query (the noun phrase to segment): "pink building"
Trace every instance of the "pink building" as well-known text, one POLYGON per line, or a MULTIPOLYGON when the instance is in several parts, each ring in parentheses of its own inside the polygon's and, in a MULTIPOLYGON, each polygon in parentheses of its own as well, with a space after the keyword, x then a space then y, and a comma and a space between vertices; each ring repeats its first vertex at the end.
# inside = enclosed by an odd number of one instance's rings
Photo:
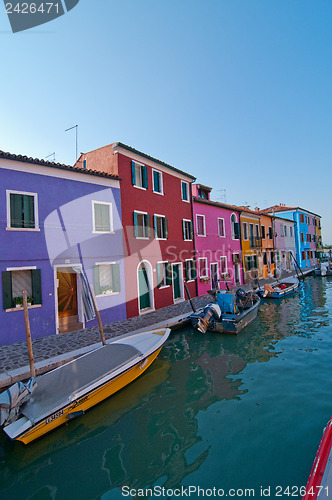
MULTIPOLYGON (((197 261, 197 273, 198 295, 204 295, 209 289, 217 287, 218 281, 229 280, 233 285, 243 283, 242 255, 240 233, 239 229, 240 215, 241 210, 237 207, 223 203, 215 202, 210 200, 210 193, 212 188, 198 184, 192 184, 195 246, 197 261)), ((220 284, 220 289, 225 289, 225 285, 220 284)))

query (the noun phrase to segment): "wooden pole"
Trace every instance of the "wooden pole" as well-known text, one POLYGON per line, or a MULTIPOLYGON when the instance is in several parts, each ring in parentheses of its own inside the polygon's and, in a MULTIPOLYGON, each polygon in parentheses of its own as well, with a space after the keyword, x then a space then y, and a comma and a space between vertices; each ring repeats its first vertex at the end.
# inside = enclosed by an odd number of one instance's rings
POLYGON ((90 285, 90 287, 93 303, 95 310, 99 326, 100 334, 103 346, 104 344, 105 346, 106 342, 105 335, 104 334, 103 327, 99 311, 97 306, 93 285, 90 285))
POLYGON ((24 315, 26 334, 29 357, 29 360, 31 377, 35 377, 36 375, 33 356, 32 344, 30 326, 28 313, 27 296, 27 292, 28 291, 24 290, 22 291, 23 301, 24 315))

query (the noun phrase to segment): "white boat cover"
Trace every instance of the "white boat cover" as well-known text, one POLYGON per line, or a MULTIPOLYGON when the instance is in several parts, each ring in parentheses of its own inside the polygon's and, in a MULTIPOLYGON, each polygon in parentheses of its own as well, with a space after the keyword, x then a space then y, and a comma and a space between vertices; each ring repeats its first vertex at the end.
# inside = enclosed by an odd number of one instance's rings
POLYGON ((0 395, 0 425, 7 425, 14 421, 18 418, 20 411, 20 407, 29 399, 32 392, 36 386, 36 381, 34 377, 31 377, 25 385, 23 382, 19 381, 2 393, 0 395))
POLYGON ((38 385, 33 395, 27 403, 21 408, 21 414, 25 416, 32 422, 37 422, 67 405, 72 401, 72 397, 77 393, 87 388, 131 361, 136 358, 142 355, 141 351, 130 345, 117 343, 111 343, 101 347, 87 354, 37 378, 38 385))

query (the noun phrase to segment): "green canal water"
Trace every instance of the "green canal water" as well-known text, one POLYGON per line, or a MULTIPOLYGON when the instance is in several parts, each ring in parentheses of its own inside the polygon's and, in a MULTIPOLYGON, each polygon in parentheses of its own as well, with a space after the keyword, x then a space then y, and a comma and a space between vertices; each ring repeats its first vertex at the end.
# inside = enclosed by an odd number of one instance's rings
POLYGON ((157 360, 141 378, 82 417, 27 446, 10 441, 2 432, 0 438, 0 499, 57 499, 112 499, 131 498, 130 494, 142 498, 144 488, 154 489, 154 498, 201 498, 222 495, 234 498, 301 498, 300 487, 305 485, 324 427, 332 414, 332 280, 328 278, 309 277, 303 281, 297 294, 280 302, 262 302, 257 319, 236 338, 213 333, 204 335, 187 328, 172 334, 157 360))

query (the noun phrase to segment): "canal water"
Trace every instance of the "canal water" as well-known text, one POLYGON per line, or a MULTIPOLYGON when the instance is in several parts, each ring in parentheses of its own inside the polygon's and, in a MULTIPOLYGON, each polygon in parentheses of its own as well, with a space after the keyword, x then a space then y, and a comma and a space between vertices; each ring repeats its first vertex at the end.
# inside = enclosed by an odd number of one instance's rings
POLYGON ((305 486, 323 430, 332 413, 332 278, 307 277, 295 295, 280 302, 262 301, 257 319, 236 337, 210 333, 204 335, 187 328, 172 334, 155 362, 141 378, 82 417, 27 446, 10 441, 2 432, 0 436, 0 496, 1 500, 96 499, 106 500, 135 497, 142 498, 144 489, 150 488, 154 498, 200 498, 212 496, 242 498, 301 498, 301 487, 305 486))

